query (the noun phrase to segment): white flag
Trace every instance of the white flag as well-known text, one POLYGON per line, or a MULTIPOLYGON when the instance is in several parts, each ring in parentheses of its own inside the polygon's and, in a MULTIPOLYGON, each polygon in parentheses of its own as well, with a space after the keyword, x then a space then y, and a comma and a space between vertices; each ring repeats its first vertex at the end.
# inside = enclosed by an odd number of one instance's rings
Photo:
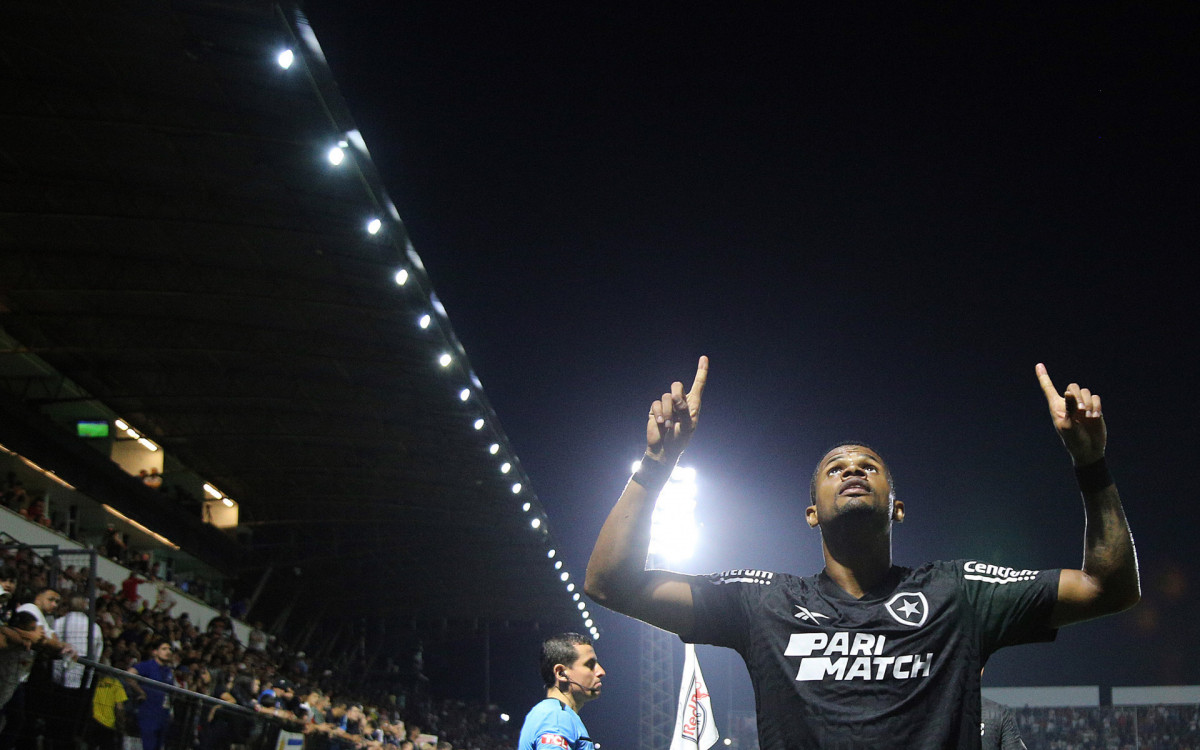
POLYGON ((671 743, 670 750, 706 750, 716 743, 719 737, 714 721, 708 690, 703 678, 697 661, 693 644, 685 644, 685 659, 675 727, 671 743))

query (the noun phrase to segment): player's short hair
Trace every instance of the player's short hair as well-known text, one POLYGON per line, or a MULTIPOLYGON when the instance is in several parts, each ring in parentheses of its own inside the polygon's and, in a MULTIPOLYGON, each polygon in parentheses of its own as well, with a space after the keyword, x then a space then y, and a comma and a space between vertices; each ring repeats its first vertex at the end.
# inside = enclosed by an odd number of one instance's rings
POLYGON ((895 501, 896 489, 893 471, 882 459, 882 453, 868 443, 856 440, 848 440, 832 444, 821 456, 814 468, 810 481, 810 504, 815 505, 817 483, 823 458, 836 449, 847 446, 859 446, 872 451, 879 457, 884 464, 889 486, 889 499, 895 501))
POLYGON ((541 649, 540 669, 544 684, 548 688, 555 685, 557 681, 554 671, 555 665, 560 664, 568 666, 573 665, 579 657, 575 649, 577 645, 592 645, 592 641, 587 635, 569 632, 555 635, 544 640, 541 649))

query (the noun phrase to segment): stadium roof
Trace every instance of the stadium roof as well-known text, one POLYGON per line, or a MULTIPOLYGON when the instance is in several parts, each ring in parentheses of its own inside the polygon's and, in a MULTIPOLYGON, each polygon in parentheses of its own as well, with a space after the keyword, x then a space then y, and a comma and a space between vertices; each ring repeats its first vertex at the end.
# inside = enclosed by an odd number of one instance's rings
POLYGON ((245 555, 223 535, 140 497, 124 497, 123 509, 152 526, 169 529, 200 555, 226 568, 299 567, 302 580, 270 589, 319 591, 339 615, 385 612, 415 619, 558 619, 578 627, 579 614, 548 554, 552 546, 544 514, 405 233, 303 14, 296 7, 252 0, 76 3, 17 0, 4 3, 0 147, 0 327, 12 343, 0 352, 4 422, 0 442, 16 440, 84 488, 112 497, 128 489, 114 464, 87 458, 54 417, 99 407, 123 418, 176 459, 238 501, 244 528, 252 529, 252 551, 245 555), (335 167, 328 155, 339 142, 346 158, 335 167), (275 58, 286 48, 296 59, 287 70, 275 58), (382 222, 377 234, 366 230, 372 217, 382 222))

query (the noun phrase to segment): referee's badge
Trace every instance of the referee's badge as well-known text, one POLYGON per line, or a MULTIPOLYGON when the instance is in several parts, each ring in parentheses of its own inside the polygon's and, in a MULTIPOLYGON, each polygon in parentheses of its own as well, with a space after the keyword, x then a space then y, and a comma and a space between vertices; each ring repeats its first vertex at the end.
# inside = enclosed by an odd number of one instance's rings
POLYGON ((924 624, 928 616, 929 608, 925 595, 921 592, 903 592, 897 594, 890 599, 885 606, 889 614, 899 623, 914 627, 918 627, 924 624))

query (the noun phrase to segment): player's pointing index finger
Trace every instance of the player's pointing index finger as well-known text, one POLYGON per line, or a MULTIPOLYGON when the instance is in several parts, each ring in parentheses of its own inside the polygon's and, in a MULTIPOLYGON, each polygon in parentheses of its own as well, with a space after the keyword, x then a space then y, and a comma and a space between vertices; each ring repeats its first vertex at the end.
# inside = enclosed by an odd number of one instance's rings
POLYGON ((709 361, 707 356, 701 356, 699 359, 697 370, 693 383, 688 394, 690 400, 694 399, 698 403, 701 397, 707 378, 709 361))
POLYGON ((1059 395, 1048 374, 1048 371, 1043 363, 1038 363, 1035 367, 1035 371, 1040 385, 1049 404, 1053 406, 1059 395))

